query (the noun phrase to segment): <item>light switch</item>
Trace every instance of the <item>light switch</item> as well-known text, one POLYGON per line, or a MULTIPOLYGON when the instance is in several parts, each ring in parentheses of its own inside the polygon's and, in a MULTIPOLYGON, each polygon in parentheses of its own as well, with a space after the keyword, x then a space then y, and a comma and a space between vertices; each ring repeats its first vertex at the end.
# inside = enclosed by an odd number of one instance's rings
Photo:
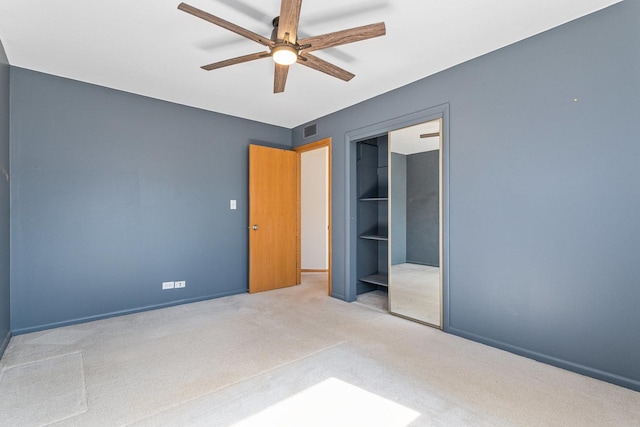
POLYGON ((230 200, 230 208, 231 210, 235 210, 236 208, 236 200, 230 200))

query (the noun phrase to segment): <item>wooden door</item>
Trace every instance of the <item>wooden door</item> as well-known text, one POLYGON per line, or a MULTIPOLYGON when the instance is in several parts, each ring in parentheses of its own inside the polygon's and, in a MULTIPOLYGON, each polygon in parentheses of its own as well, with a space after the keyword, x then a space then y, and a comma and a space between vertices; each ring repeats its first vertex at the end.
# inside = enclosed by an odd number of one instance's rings
POLYGON ((253 293, 297 285, 297 174, 297 154, 293 151, 250 145, 249 154, 249 292, 253 293))

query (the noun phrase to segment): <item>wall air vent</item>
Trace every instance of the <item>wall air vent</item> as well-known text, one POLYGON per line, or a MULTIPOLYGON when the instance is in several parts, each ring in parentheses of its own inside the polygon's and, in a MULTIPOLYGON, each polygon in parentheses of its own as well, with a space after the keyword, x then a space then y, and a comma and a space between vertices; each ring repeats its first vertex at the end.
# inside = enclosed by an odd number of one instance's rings
POLYGON ((317 124, 314 123, 314 124, 304 127, 303 132, 303 138, 308 138, 317 135, 317 124))

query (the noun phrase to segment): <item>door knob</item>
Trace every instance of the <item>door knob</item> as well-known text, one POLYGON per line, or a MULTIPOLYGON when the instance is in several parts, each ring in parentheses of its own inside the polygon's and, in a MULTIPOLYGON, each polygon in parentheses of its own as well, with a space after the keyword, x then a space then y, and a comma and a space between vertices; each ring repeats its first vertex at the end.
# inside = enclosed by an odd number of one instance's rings
POLYGON ((259 231, 259 228, 257 224, 256 224, 252 226, 252 229, 257 231, 258 229, 259 231))

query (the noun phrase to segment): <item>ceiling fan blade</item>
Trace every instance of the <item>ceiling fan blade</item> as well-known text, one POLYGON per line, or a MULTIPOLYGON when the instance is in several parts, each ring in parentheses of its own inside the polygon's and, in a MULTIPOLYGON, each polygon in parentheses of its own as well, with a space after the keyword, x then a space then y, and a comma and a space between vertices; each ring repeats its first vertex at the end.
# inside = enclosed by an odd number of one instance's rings
MULTIPOLYGON (((334 49, 326 52, 326 56, 330 56, 344 63, 353 63, 356 59, 355 57, 339 49, 334 49)), ((304 32, 299 29, 297 33, 298 38, 308 38, 312 36, 304 32)))
POLYGON ((299 45, 304 47, 302 52, 306 52, 338 46, 384 35, 386 34, 386 28, 384 22, 373 24, 349 29, 303 39, 298 41, 299 45), (310 45, 310 47, 303 46, 310 45))
POLYGON ((269 57, 271 55, 266 52, 259 52, 234 58, 202 66, 201 68, 205 70, 209 71, 221 68, 228 66, 242 63, 263 58, 269 57))
POLYGON ((291 43, 295 43, 297 39, 297 32, 299 20, 302 0, 282 0, 279 19, 277 39, 280 40, 285 40, 287 32, 289 34, 288 41, 291 43))
POLYGON ((179 3, 178 9, 193 15, 207 21, 254 41, 265 46, 272 47, 276 44, 271 40, 261 36, 251 31, 213 15, 185 3, 179 3))
POLYGON ((287 77, 289 68, 289 66, 285 65, 275 64, 274 88, 274 93, 279 93, 284 92, 287 77))
POLYGON ((330 63, 310 54, 305 54, 303 58, 306 58, 306 61, 302 59, 298 60, 298 63, 340 79, 346 81, 351 80, 355 75, 335 65, 330 63))
POLYGON ((420 134, 420 138, 427 138, 436 137, 440 136, 440 132, 436 132, 432 133, 420 134))

